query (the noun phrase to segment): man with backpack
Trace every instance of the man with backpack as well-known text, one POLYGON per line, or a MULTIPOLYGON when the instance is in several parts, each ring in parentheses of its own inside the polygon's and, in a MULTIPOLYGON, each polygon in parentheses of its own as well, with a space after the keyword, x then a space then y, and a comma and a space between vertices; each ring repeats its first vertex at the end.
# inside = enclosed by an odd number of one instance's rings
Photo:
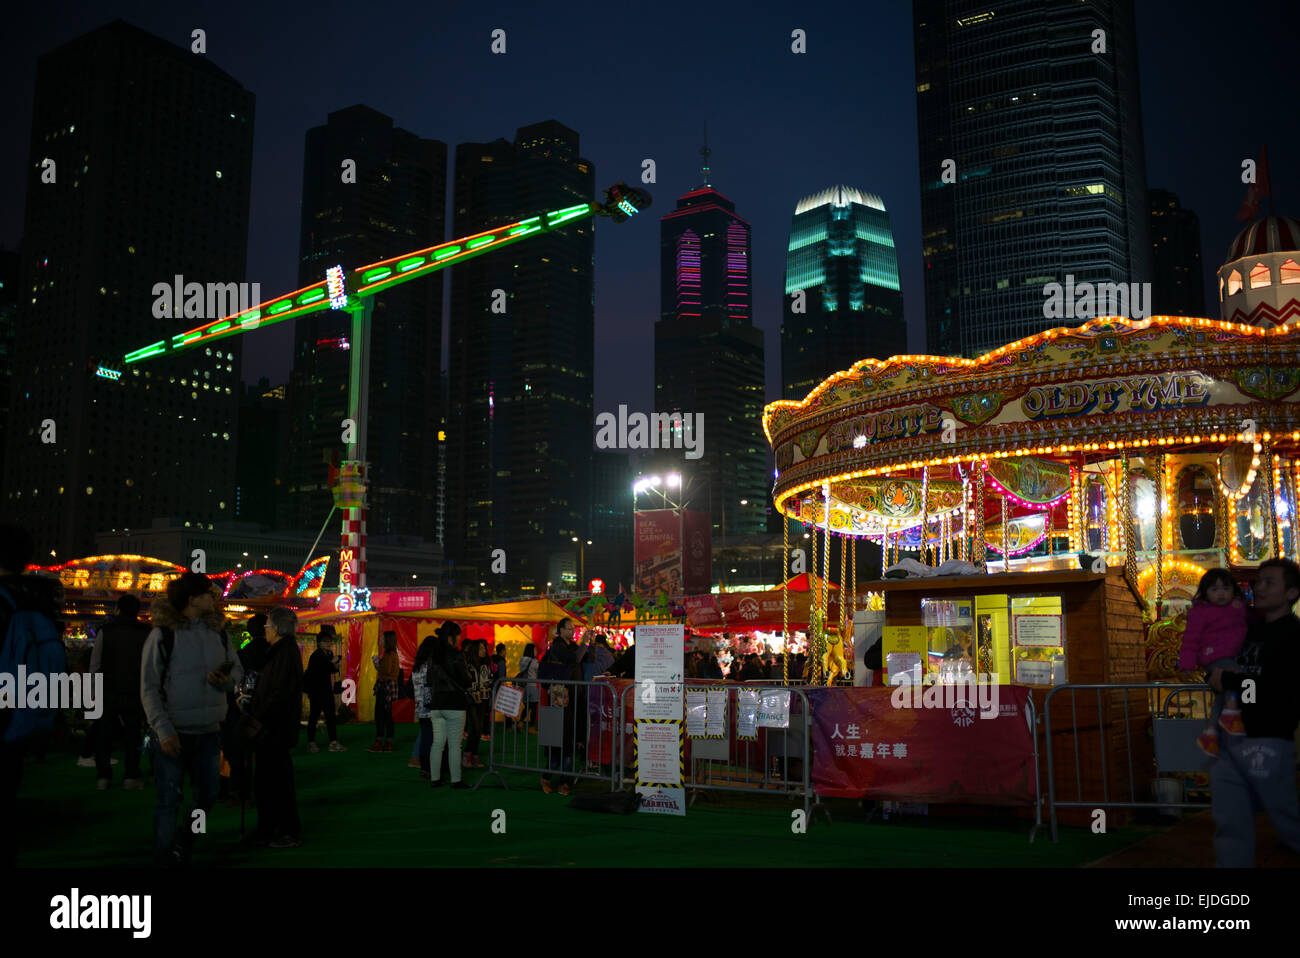
POLYGON ((227 713, 227 695, 242 678, 242 667, 225 630, 227 621, 217 607, 213 583, 203 574, 188 572, 168 583, 165 598, 156 599, 151 610, 154 627, 145 643, 141 672, 141 702, 152 733, 150 746, 157 786, 157 801, 154 818, 155 864, 162 868, 188 864, 198 831, 194 811, 209 812, 217 794, 220 767, 221 725, 227 713), (190 778, 193 800, 178 830, 176 818, 186 774, 190 778))
MULTIPOLYGON (((62 588, 58 580, 23 575, 36 549, 31 534, 16 524, 2 524, 0 528, 0 671, 16 677, 18 665, 24 665, 29 675, 39 672, 49 675, 66 670, 66 655, 56 621, 62 598, 62 588)), ((0 709, 0 867, 12 867, 16 858, 18 830, 30 826, 30 822, 20 823, 17 811, 17 796, 23 772, 24 742, 46 732, 52 724, 56 709, 0 709)))
POLYGON ((119 735, 123 738, 125 769, 124 790, 138 790, 144 788, 140 773, 143 714, 141 708, 140 683, 142 652, 150 630, 139 620, 140 600, 133 595, 123 594, 117 602, 117 617, 98 632, 91 660, 91 673, 103 673, 104 711, 99 721, 95 756, 99 790, 106 790, 112 782, 111 757, 114 741, 119 735))

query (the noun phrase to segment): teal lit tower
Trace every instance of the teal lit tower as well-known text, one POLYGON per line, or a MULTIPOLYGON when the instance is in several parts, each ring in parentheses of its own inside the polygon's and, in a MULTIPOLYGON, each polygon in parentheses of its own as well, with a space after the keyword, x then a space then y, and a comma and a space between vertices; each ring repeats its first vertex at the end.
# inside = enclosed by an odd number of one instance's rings
POLYGON ((802 399, 825 378, 863 358, 885 359, 906 353, 907 338, 896 251, 889 215, 880 197, 841 185, 804 198, 797 204, 791 227, 786 263, 782 335, 782 378, 784 399, 802 399))

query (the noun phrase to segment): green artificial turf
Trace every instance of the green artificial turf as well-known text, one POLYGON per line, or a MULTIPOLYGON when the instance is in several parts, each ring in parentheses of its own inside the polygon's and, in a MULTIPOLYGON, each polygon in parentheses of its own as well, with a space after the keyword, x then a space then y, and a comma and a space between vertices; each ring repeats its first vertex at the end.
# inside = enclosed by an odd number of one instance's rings
MULTIPOLYGON (((856 801, 830 801, 833 824, 813 823, 804 834, 793 834, 791 810, 802 806, 787 798, 712 793, 701 797, 684 817, 648 814, 614 815, 573 810, 564 796, 542 794, 534 773, 504 772, 509 790, 490 777, 477 792, 430 788, 407 763, 417 729, 399 725, 394 753, 369 754, 372 726, 353 726, 338 730, 349 752, 307 754, 304 737, 294 756, 303 845, 293 850, 239 848, 239 809, 214 807, 195 855, 195 866, 277 867, 493 867, 528 866, 629 867, 1074 867, 1093 861, 1148 837, 1155 829, 1135 826, 1099 836, 1085 829, 1061 829, 1059 844, 1053 844, 1045 826, 1031 845, 1025 822, 914 818, 866 823, 856 801), (505 834, 493 833, 494 811, 505 812, 505 834)), ((97 792, 95 769, 76 767, 74 757, 53 752, 44 763, 28 763, 20 799, 20 867, 146 867, 150 866, 154 787, 132 793, 121 790, 122 765, 115 765, 113 788, 97 792)), ((581 791, 608 791, 608 784, 583 782, 581 791)), ((465 780, 474 784, 485 772, 466 769, 465 780)), ((248 809, 248 829, 256 823, 256 810, 248 809)))

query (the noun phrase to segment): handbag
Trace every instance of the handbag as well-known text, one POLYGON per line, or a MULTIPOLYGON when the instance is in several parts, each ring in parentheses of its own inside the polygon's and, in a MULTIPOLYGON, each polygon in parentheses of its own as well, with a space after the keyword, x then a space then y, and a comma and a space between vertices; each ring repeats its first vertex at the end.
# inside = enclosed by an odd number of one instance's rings
POLYGON ((414 699, 414 691, 413 676, 402 673, 399 669, 399 676, 406 675, 398 680, 398 699, 414 699))

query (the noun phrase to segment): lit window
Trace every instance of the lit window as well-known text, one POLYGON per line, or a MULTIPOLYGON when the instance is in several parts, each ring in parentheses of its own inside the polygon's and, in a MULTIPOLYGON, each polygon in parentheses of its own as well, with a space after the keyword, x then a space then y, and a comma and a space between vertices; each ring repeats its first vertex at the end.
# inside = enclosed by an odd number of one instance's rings
POLYGON ((1294 259, 1288 259, 1281 264, 1280 271, 1280 284, 1285 285, 1296 284, 1300 284, 1300 266, 1294 259))
POLYGON ((1224 298, 1224 281, 1221 276, 1219 279, 1219 293, 1221 302, 1224 298))
POLYGON ((1242 282, 1240 272, 1234 269, 1230 274, 1228 280, 1228 296, 1234 295, 1240 291, 1242 287, 1242 282))
POLYGON ((1251 270, 1249 276, 1249 285, 1251 289, 1266 287, 1271 285, 1271 273, 1269 267, 1261 262, 1255 265, 1251 270))

